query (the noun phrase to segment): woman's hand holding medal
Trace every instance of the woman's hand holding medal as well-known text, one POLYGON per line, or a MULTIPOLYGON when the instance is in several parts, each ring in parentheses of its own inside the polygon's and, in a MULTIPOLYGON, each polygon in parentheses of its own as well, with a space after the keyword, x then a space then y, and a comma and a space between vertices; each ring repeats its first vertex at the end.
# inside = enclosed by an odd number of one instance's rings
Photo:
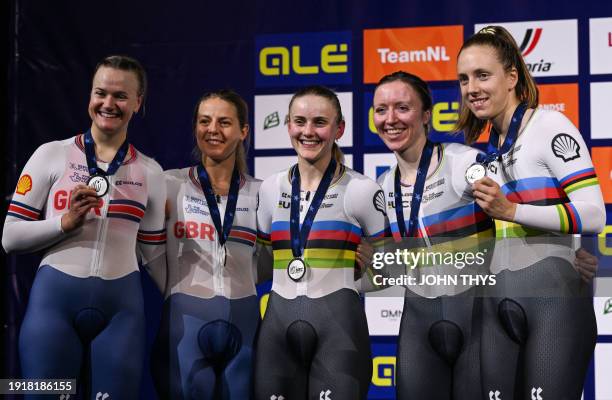
POLYGON ((486 176, 472 184, 473 195, 478 205, 490 216, 495 219, 513 222, 517 205, 514 203, 508 200, 501 190, 500 186, 492 179, 486 176))
POLYGON ((97 195, 96 190, 83 184, 80 184, 75 187, 71 193, 69 210, 66 214, 62 215, 61 222, 61 228, 63 232, 67 233, 79 227, 84 223, 87 213, 93 208, 100 207, 101 200, 97 195))

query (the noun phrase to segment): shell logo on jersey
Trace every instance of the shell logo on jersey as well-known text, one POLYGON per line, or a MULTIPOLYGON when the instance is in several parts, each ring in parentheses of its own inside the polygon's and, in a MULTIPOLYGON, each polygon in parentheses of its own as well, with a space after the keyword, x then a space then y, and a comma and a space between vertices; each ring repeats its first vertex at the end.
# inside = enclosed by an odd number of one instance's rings
POLYGON ((605 203, 612 204, 612 147, 592 147, 591 150, 592 159, 596 174, 597 174, 605 203))
POLYGON ((612 139, 612 130, 610 126, 610 98, 612 98, 612 82, 590 82, 590 104, 591 112, 590 116, 591 128, 591 139, 612 139))
POLYGON ((22 195, 24 195, 32 189, 32 186, 33 182, 31 177, 27 174, 26 174, 22 176, 21 176, 17 183, 17 187, 16 188, 15 193, 22 195))
MULTIPOLYGON (((459 91, 455 88, 447 89, 432 89, 432 95, 433 101, 432 108, 431 125, 432 129, 429 133, 429 138, 436 142, 453 142, 464 143, 463 134, 453 134, 454 128, 459 116, 460 103, 459 102, 459 91)), ((364 116, 364 145, 378 148, 385 145, 378 135, 374 123, 373 92, 365 92, 363 98, 364 99, 362 116, 364 116)))
POLYGON ((500 25, 507 29, 514 38, 520 48, 528 68, 533 76, 547 76, 578 75, 578 24, 576 19, 568 20, 531 21, 507 23, 484 23, 475 25, 475 32, 489 25, 500 25))
POLYGON ((591 18, 589 21, 589 36, 590 58, 590 74, 607 74, 612 73, 612 18, 591 18))
POLYGON ((364 30, 364 48, 363 52, 364 72, 364 83, 376 83, 383 76, 398 70, 403 70, 419 76, 425 80, 455 80, 457 55, 463 41, 463 26, 458 24, 453 26, 417 27, 389 29, 370 29, 364 30))
POLYGON ((350 30, 340 32, 327 32, 292 34, 261 35, 256 37, 255 41, 256 55, 255 65, 257 66, 255 79, 257 87, 283 86, 296 86, 310 84, 351 84, 352 80, 350 61, 351 35, 350 30))

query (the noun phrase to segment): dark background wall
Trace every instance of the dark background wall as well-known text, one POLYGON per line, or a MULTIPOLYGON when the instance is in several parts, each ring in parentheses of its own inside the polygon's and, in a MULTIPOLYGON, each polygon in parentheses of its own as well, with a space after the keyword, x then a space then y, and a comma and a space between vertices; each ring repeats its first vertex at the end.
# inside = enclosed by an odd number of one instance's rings
MULTIPOLYGON (((227 87, 233 88, 243 95, 252 109, 255 94, 290 93, 292 89, 255 88, 255 37, 262 34, 343 31, 350 31, 352 35, 354 146, 346 151, 353 154, 356 170, 361 168, 363 151, 361 105, 363 93, 373 85, 363 85, 363 29, 448 25, 464 25, 464 36, 470 36, 475 23, 498 21, 527 21, 577 18, 579 37, 588 38, 588 19, 594 17, 612 17, 612 1, 536 1, 519 0, 496 2, 487 0, 459 1, 444 0, 432 1, 379 1, 351 0, 294 2, 283 0, 253 1, 210 1, 148 2, 109 0, 102 2, 67 0, 9 0, 1 3, 5 38, 2 49, 9 61, 0 67, 7 88, 2 97, 3 145, 4 149, 2 183, 5 210, 22 167, 36 148, 47 141, 67 138, 89 128, 87 106, 93 68, 98 60, 109 54, 125 53, 139 59, 149 73, 149 89, 145 115, 140 114, 134 118, 129 130, 130 141, 144 153, 155 157, 164 168, 182 167, 190 163, 189 154, 193 145, 190 122, 195 102, 206 91, 227 87)), ((29 285, 36 267, 36 256, 7 256, 2 253, 3 334, 6 352, 3 376, 13 376, 18 369, 15 342, 19 322, 25 307, 29 285)), ((588 84, 592 81, 612 80, 610 76, 591 77, 588 73, 589 44, 579 43, 579 76, 537 79, 539 83, 577 82, 580 86, 580 129, 589 133, 588 84)), ((290 150, 275 152, 251 150, 251 155, 292 154, 290 150)), ((612 146, 612 140, 599 140, 597 145, 612 146)), ((148 385, 142 398, 152 396, 148 385)))

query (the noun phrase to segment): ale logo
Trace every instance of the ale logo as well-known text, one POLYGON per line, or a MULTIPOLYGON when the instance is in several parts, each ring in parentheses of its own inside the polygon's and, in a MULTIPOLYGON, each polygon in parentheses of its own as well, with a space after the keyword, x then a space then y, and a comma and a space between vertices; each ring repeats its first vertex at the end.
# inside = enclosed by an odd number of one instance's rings
POLYGON ((455 125, 459 118, 459 102, 455 101, 449 102, 444 101, 436 103, 433 107, 432 122, 434 130, 438 132, 453 132, 455 125))
POLYGON ((255 41, 256 53, 256 85, 260 87, 301 85, 306 84, 352 84, 350 63, 351 31, 345 32, 324 32, 291 34, 263 35, 257 36, 255 41))
POLYGON ((373 365, 372 384, 376 386, 382 387, 395 386, 395 380, 396 357, 392 356, 379 356, 373 358, 373 365))
POLYGON ((286 47, 268 47, 261 50, 260 55, 260 70, 263 75, 271 76, 280 75, 289 75, 293 73, 300 75, 318 74, 321 70, 326 73, 345 73, 349 70, 346 64, 348 60, 348 46, 345 42, 340 44, 326 44, 321 48, 320 59, 320 70, 318 65, 302 65, 301 46, 291 46, 291 52, 286 47))
POLYGON ((610 298, 605 302, 604 307, 603 314, 606 315, 612 313, 612 298, 610 298))
POLYGON ((276 127, 280 125, 280 120, 278 112, 276 111, 271 114, 267 115, 264 120, 264 124, 263 129, 265 130, 270 129, 276 127))

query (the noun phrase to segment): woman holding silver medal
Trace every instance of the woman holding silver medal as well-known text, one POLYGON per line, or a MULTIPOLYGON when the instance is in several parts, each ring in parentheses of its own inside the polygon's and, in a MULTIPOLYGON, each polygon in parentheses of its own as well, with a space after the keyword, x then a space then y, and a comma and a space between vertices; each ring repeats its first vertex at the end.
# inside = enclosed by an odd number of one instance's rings
POLYGON ((195 151, 199 163, 194 166, 165 172, 168 197, 168 214, 167 227, 169 234, 167 246, 168 282, 160 330, 155 345, 153 360, 154 380, 160 399, 250 399, 252 391, 252 364, 253 344, 259 320, 259 305, 256 293, 256 221, 257 193, 261 182, 247 175, 246 148, 249 133, 247 104, 238 94, 230 90, 221 90, 204 95, 198 102, 193 117, 193 129, 197 145, 195 151))
POLYGON ((457 68, 462 97, 462 106, 457 129, 463 129, 468 143, 474 142, 489 122, 492 126, 487 153, 479 156, 465 174, 477 179, 472 185, 474 195, 479 206, 500 224, 497 230, 498 242, 491 268, 497 275, 497 283, 484 300, 482 347, 482 369, 485 394, 492 393, 501 398, 530 398, 579 399, 585 374, 595 345, 596 329, 591 297, 572 266, 571 236, 562 234, 599 233, 605 222, 605 211, 601 193, 588 150, 579 132, 567 118, 558 112, 538 109, 538 89, 512 36, 503 27, 491 26, 478 32, 464 43, 459 55, 457 68))
MULTIPOLYGON (((49 379, 78 378, 85 398, 102 396, 114 399, 132 399, 138 397, 144 351, 145 336, 143 300, 136 251, 137 246, 143 263, 154 263, 163 250, 165 241, 164 218, 165 187, 162 183, 161 169, 155 161, 138 152, 127 140, 127 127, 133 115, 142 107, 146 91, 145 71, 137 60, 123 56, 109 56, 97 65, 93 79, 89 108, 92 125, 86 133, 66 140, 50 142, 39 147, 24 167, 10 205, 4 227, 3 244, 5 250, 25 252, 45 249, 44 257, 35 277, 19 338, 20 360, 24 378, 49 379)), ((159 282, 163 279, 163 271, 153 271, 159 282)))
POLYGON ((364 311, 354 281, 355 252, 362 236, 383 237, 385 222, 382 193, 376 182, 342 165, 342 154, 335 141, 343 135, 345 125, 336 93, 324 87, 314 86, 301 89, 292 98, 289 105, 288 128, 292 144, 298 155, 298 163, 289 169, 271 176, 263 182, 259 192, 258 233, 260 240, 268 244, 274 255, 273 285, 266 313, 258 336, 255 370, 255 393, 257 399, 268 400, 272 398, 298 399, 365 399, 371 377, 371 363, 368 330, 364 311))
MULTIPOLYGON (((494 236, 494 223, 475 202, 470 185, 463 174, 480 151, 458 143, 434 143, 428 139, 433 102, 427 84, 417 76, 400 71, 382 77, 376 86, 373 102, 374 124, 380 137, 397 158, 397 164, 378 178, 387 200, 387 213, 392 234, 399 246, 414 252, 424 249, 424 254, 481 254, 484 262, 461 267, 457 264, 445 265, 422 263, 412 270, 404 268, 401 274, 412 274, 416 281, 427 275, 436 275, 441 278, 481 275, 486 275, 488 246, 494 236)), ((480 290, 458 280, 458 284, 428 286, 415 284, 407 286, 398 341, 396 380, 397 398, 460 399, 481 399, 479 379, 480 299, 476 298, 480 290)))

